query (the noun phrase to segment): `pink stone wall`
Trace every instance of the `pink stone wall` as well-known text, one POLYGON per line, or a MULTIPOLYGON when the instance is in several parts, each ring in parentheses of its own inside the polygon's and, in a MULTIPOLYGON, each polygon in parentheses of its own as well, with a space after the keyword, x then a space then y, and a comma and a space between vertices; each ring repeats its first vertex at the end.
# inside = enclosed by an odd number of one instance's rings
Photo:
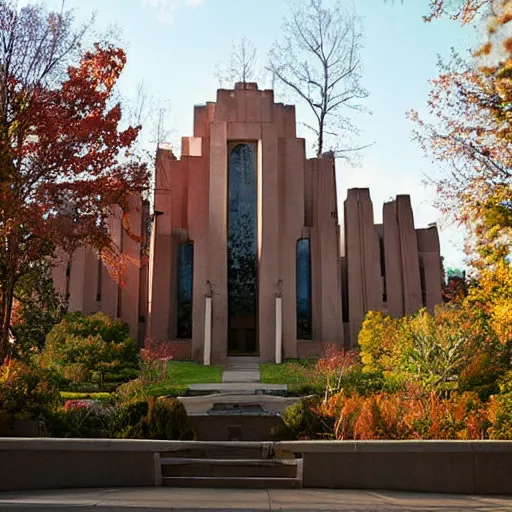
POLYGON ((258 348, 261 361, 273 361, 275 357, 275 297, 281 295, 283 302, 283 358, 318 357, 327 343, 335 342, 347 348, 355 346, 360 325, 367 311, 377 309, 396 316, 417 310, 424 302, 430 308, 440 301, 440 266, 439 243, 437 229, 415 230, 409 196, 401 196, 384 206, 383 225, 374 226, 373 208, 368 189, 350 189, 344 204, 343 255, 341 251, 336 189, 335 162, 330 154, 307 160, 304 140, 296 137, 295 107, 274 103, 273 91, 260 91, 254 83, 240 83, 232 90, 217 90, 217 101, 195 106, 193 136, 182 138, 181 159, 177 160, 170 150, 158 149, 154 196, 155 216, 135 198, 129 224, 141 237, 142 247, 150 245, 149 258, 141 258, 141 243, 132 239, 123 231, 119 214, 109 219, 112 236, 129 261, 123 289, 111 279, 92 251, 82 250, 74 253, 69 278, 64 264, 56 264, 53 271, 56 286, 65 291, 69 284, 71 308, 90 312, 98 308, 113 316, 119 316, 128 322, 133 335, 141 342, 146 337, 177 345, 180 357, 203 360, 205 295, 212 293, 212 364, 224 363, 228 354, 227 237, 228 157, 230 148, 238 142, 251 142, 257 146, 258 228, 258 348), (297 340, 296 295, 296 249, 299 238, 310 238, 312 254, 312 341, 297 340), (194 243, 192 339, 176 341, 179 244, 186 242, 194 243), (152 224, 150 241, 145 239, 145 225, 152 224), (387 296, 383 296, 384 269, 387 296))

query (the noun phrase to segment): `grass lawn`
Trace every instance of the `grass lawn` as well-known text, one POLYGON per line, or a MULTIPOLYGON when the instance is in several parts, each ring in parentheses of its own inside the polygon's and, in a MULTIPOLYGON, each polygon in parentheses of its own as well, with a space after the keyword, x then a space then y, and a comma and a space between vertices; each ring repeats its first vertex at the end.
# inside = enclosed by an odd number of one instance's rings
POLYGON ((300 394, 321 393, 323 388, 323 383, 316 369, 316 360, 287 360, 280 365, 269 363, 262 363, 260 366, 262 383, 283 384, 287 384, 289 394, 300 394))
POLYGON ((221 382, 223 369, 216 366, 204 366, 196 362, 182 361, 169 361, 167 368, 166 381, 151 385, 148 389, 149 394, 155 396, 176 396, 183 395, 190 384, 201 383, 216 383, 221 382))
POLYGON ((110 396, 110 392, 94 392, 90 393, 84 392, 62 391, 61 390, 60 395, 63 400, 74 400, 91 399, 100 401, 107 400, 110 396))

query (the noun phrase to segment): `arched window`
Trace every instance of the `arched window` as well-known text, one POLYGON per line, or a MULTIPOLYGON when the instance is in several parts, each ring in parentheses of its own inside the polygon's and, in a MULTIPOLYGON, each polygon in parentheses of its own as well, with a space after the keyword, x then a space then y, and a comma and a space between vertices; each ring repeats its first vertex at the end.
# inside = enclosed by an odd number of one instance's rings
POLYGON ((179 249, 178 272, 178 289, 177 312, 177 339, 192 339, 192 316, 193 294, 193 272, 194 250, 194 244, 190 242, 180 244, 179 249))
POLYGON ((309 238, 298 239, 296 253, 296 301, 297 333, 297 339, 312 339, 312 296, 311 273, 311 248, 309 238))

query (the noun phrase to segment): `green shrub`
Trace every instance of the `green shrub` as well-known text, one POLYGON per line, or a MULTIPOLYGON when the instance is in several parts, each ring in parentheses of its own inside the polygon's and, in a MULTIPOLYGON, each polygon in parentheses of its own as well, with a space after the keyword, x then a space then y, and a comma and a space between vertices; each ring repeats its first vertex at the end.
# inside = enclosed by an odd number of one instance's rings
POLYGON ((136 343, 129 336, 129 328, 127 324, 119 320, 115 320, 102 313, 87 316, 81 313, 71 313, 66 316, 63 321, 56 325, 48 335, 46 345, 41 355, 40 361, 43 366, 53 369, 72 382, 91 381, 96 377, 102 390, 105 380, 120 379, 128 379, 137 374, 139 363, 138 349, 136 343))
POLYGON ((13 360, 7 360, 0 368, 0 415, 9 423, 16 419, 45 420, 60 402, 59 392, 50 374, 46 371, 39 368, 32 367, 25 363, 13 360))
POLYGON ((118 405, 112 418, 111 429, 112 437, 120 438, 139 439, 184 440, 193 440, 195 436, 191 427, 185 407, 179 400, 167 398, 150 398, 146 400, 135 399, 118 405))
POLYGON ((273 430, 272 434, 275 439, 280 440, 292 440, 305 439, 326 438, 331 437, 334 429, 334 421, 324 416, 321 411, 321 399, 319 396, 303 397, 292 405, 285 409, 282 415, 283 425, 273 430))
POLYGON ((52 413, 47 424, 47 429, 52 437, 75 438, 107 438, 111 437, 111 430, 112 418, 115 412, 114 407, 89 400, 70 400, 62 407, 52 413))
POLYGON ((135 400, 135 401, 119 404, 112 418, 111 429, 113 437, 125 439, 129 439, 144 438, 144 429, 145 421, 149 411, 149 403, 145 400, 135 400))
POLYGON ((191 427, 190 422, 185 407, 179 400, 172 398, 160 398, 156 399, 152 398, 149 401, 149 408, 145 423, 145 427, 144 438, 149 439, 180 440, 190 440, 194 439, 195 435, 191 427))
POLYGON ((393 385, 391 378, 385 379, 381 371, 364 371, 364 370, 362 365, 355 365, 343 375, 341 387, 346 394, 356 393, 364 396, 368 396, 373 393, 377 393, 383 391, 383 390, 391 392, 399 388, 399 385, 393 385))

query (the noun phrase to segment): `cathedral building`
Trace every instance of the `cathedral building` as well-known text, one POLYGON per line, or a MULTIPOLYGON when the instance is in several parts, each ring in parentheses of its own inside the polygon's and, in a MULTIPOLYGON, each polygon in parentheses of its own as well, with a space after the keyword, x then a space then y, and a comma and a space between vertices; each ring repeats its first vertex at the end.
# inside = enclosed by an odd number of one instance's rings
POLYGON ((96 255, 88 249, 77 250, 69 264, 54 266, 54 279, 57 290, 69 296, 69 309, 92 313, 99 310, 127 321, 133 334, 142 344, 146 338, 174 344, 179 357, 197 360, 207 364, 222 364, 230 355, 258 356, 261 361, 280 362, 286 358, 317 357, 327 342, 350 348, 357 344, 357 335, 366 312, 378 309, 396 318, 441 303, 442 267, 437 226, 415 229, 410 197, 402 194, 383 206, 383 224, 375 224, 369 189, 350 189, 344 202, 343 227, 339 221, 334 158, 329 152, 318 158, 306 159, 305 140, 296 136, 295 107, 274 102, 273 90, 259 90, 255 83, 239 83, 234 90, 217 90, 217 101, 195 107, 193 136, 183 137, 180 160, 170 150, 158 149, 152 214, 147 203, 133 197, 130 229, 141 236, 137 242, 123 231, 120 218, 111 218, 111 232, 121 251, 127 255, 128 266, 122 286, 112 280, 96 255))

